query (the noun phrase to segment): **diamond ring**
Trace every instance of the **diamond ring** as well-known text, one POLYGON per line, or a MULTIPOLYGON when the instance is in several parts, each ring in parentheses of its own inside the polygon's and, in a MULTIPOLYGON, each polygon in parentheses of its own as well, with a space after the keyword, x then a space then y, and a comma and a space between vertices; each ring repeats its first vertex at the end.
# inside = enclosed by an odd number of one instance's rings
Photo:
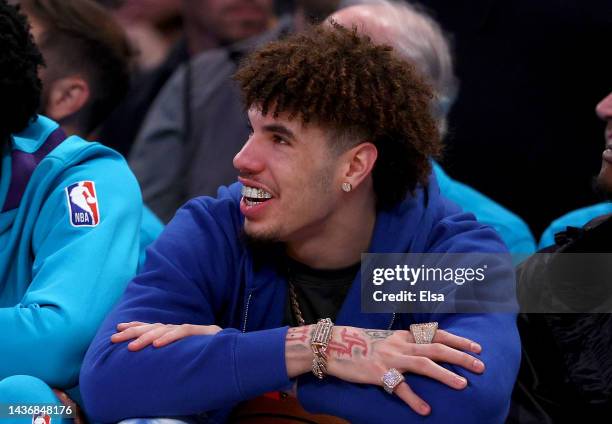
POLYGON ((384 388, 387 393, 393 394, 395 388, 406 379, 404 377, 396 368, 391 368, 386 372, 384 373, 381 379, 384 388))
POLYGON ((435 333, 438 327, 438 322, 427 322, 429 323, 411 324, 410 326, 410 330, 415 340, 415 344, 430 344, 435 336, 435 333))

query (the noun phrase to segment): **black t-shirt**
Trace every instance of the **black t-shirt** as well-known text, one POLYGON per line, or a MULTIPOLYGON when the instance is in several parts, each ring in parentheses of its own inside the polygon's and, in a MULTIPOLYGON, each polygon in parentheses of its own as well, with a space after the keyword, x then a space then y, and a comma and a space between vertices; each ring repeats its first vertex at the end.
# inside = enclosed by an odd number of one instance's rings
MULTIPOLYGON (((292 282, 295 289, 300 310, 306 324, 312 324, 323 318, 329 318, 334 322, 339 311, 359 269, 360 263, 342 269, 326 270, 313 269, 305 265, 287 258, 285 262, 286 275, 288 282, 292 282)), ((288 290, 285 308, 285 324, 292 326, 300 326, 291 305, 291 292, 288 290)))

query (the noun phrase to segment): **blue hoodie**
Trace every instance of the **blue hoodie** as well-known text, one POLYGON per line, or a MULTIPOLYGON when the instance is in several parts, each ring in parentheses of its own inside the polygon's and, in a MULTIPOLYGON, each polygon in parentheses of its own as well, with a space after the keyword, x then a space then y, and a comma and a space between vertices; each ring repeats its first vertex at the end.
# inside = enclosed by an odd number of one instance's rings
MULTIPOLYGON (((191 415, 207 411, 211 422, 221 422, 238 402, 290 386, 285 363, 285 337, 288 327, 282 327, 288 285, 271 264, 255 262, 251 252, 240 240, 243 218, 239 212, 240 184, 227 188, 220 188, 217 199, 203 197, 192 200, 181 209, 150 249, 143 272, 130 283, 121 301, 103 324, 88 351, 81 373, 81 389, 88 413, 96 420, 110 422, 130 417, 191 415), (139 352, 128 352, 127 343, 111 344, 110 339, 118 323, 130 321, 204 324, 217 324, 225 329, 214 336, 193 336, 158 349, 150 346, 139 352)), ((307 411, 339 416, 353 422, 419 422, 426 419, 431 422, 502 423, 506 416, 520 358, 520 342, 513 314, 477 315, 462 314, 432 315, 365 314, 361 312, 359 274, 337 316, 336 324, 376 329, 407 329, 410 323, 437 320, 444 330, 479 341, 483 348, 481 358, 488 368, 483 375, 476 375, 456 366, 447 367, 467 377, 470 383, 466 389, 457 391, 431 379, 409 374, 408 382, 415 391, 431 404, 433 413, 427 418, 420 417, 398 398, 385 393, 380 387, 347 383, 330 376, 321 382, 309 374, 298 377, 298 399, 307 411)), ((437 185, 433 179, 431 184, 389 212, 379 212, 369 252, 507 252, 494 230, 476 222, 472 215, 460 213, 458 207, 440 196, 437 185)))

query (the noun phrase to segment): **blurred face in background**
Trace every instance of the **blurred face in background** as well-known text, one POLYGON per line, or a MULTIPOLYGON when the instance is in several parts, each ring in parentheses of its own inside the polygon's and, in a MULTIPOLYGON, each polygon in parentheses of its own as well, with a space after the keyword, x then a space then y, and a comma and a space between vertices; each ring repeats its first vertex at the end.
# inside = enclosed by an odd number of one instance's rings
POLYGON ((147 22, 153 25, 159 25, 180 15, 182 3, 182 0, 123 0, 117 2, 118 6, 115 9, 115 14, 117 18, 124 22, 130 23, 137 22, 147 22))
POLYGON ((260 34, 269 28, 273 20, 273 0, 184 0, 184 16, 191 16, 200 29, 208 33, 218 41, 220 45, 227 45, 260 34))
POLYGON ((612 92, 606 97, 600 101, 596 108, 596 112, 599 118, 606 122, 605 133, 605 149, 602 156, 602 166, 597 181, 600 188, 607 194, 612 194, 612 92))

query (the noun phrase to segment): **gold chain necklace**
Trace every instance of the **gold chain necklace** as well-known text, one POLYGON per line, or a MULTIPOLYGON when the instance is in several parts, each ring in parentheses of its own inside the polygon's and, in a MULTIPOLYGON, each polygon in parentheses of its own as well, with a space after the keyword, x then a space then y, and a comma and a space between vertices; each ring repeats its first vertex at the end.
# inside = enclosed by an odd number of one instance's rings
POLYGON ((299 326, 304 326, 306 324, 301 311, 299 305, 295 288, 291 276, 288 280, 290 295, 291 306, 294 314, 299 326))

